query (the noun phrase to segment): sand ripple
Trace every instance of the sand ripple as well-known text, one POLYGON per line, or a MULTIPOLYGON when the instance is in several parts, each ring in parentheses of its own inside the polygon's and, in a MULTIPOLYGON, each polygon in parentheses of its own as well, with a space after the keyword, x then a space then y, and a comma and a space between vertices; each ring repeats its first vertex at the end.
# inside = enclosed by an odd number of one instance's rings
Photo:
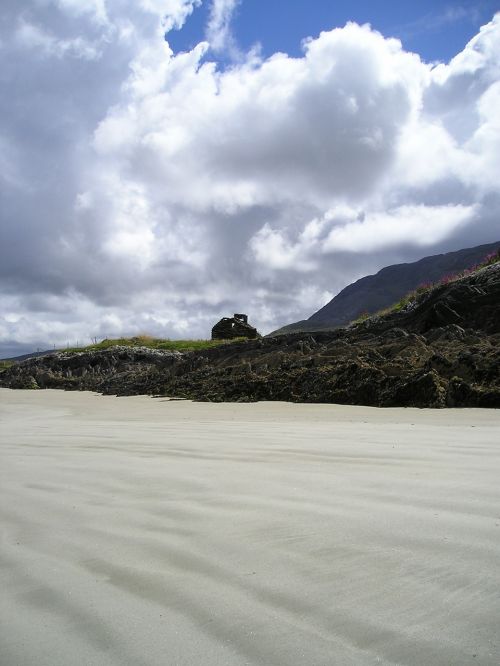
POLYGON ((489 410, 410 410, 287 404, 227 405, 196 404, 149 399, 100 397, 85 393, 0 391, 0 508, 1 530, 0 665, 19 666, 309 665, 317 666, 378 664, 499 666, 500 654, 500 413, 489 410))

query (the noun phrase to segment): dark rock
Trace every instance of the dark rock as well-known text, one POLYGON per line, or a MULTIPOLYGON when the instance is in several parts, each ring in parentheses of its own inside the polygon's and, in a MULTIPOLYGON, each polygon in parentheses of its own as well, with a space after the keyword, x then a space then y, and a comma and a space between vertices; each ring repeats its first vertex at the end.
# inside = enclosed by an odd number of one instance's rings
POLYGON ((449 382, 446 400, 447 406, 454 407, 475 407, 500 408, 500 387, 484 387, 472 385, 465 381, 460 377, 455 376, 449 382))
POLYGON ((446 403, 446 385, 440 377, 438 373, 433 369, 428 372, 418 373, 413 376, 406 377, 397 385, 393 388, 392 395, 388 400, 388 405, 411 407, 443 407, 446 403))
POLYGON ((429 327, 440 326, 446 326, 450 324, 456 324, 461 321, 460 315, 445 302, 437 302, 431 309, 429 316, 429 327))
POLYGON ((434 342, 438 340, 446 340, 450 341, 457 340, 463 340, 466 335, 466 331, 461 327, 457 325, 454 324, 442 327, 438 327, 430 330, 426 336, 427 342, 434 342))
POLYGON ((113 347, 105 350, 70 353, 66 352, 57 352, 42 356, 29 358, 10 367, 8 376, 3 377, 0 385, 12 388, 60 388, 68 390, 91 390, 109 393, 109 381, 113 386, 113 392, 120 392, 138 381, 139 376, 151 369, 167 365, 182 356, 179 352, 166 351, 137 347, 113 347))

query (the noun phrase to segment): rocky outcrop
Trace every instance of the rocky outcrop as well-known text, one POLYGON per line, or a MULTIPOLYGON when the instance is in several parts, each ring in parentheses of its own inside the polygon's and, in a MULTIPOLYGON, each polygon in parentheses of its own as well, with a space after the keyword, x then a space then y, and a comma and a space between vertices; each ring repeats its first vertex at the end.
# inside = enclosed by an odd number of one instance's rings
POLYGON ((500 242, 478 246, 444 254, 425 257, 416 262, 387 266, 374 275, 365 276, 342 290, 332 300, 306 320, 292 323, 268 335, 276 335, 301 331, 312 331, 322 329, 330 329, 347 325, 364 313, 372 314, 397 302, 408 293, 423 283, 436 282, 448 274, 455 274, 481 262, 487 254, 500 248, 500 242))
POLYGON ((359 324, 334 330, 294 334, 233 343, 187 354, 131 349, 67 356, 56 354, 17 364, 0 375, 0 385, 14 387, 30 386, 87 389, 121 395, 145 393, 214 401, 278 400, 390 406, 435 407, 500 407, 500 264, 495 264, 459 280, 436 288, 422 295, 403 310, 367 320, 359 324))
POLYGON ((132 388, 140 385, 142 377, 146 377, 154 369, 161 369, 178 360, 181 356, 180 352, 158 350, 142 347, 115 346, 106 350, 75 352, 57 352, 28 359, 12 366, 0 376, 0 385, 12 388, 56 388, 70 390, 89 390, 110 393, 126 393, 149 392, 132 388))
POLYGON ((185 358, 163 375, 156 388, 168 394, 199 400, 222 401, 281 400, 304 402, 324 402, 381 406, 403 406, 426 407, 465 406, 500 407, 500 387, 498 379, 500 369, 499 340, 489 339, 473 331, 443 327, 432 341, 425 336, 404 331, 377 335, 364 334, 346 335, 344 330, 334 339, 318 334, 294 340, 282 341, 275 346, 263 341, 261 349, 242 350, 240 358, 185 358))

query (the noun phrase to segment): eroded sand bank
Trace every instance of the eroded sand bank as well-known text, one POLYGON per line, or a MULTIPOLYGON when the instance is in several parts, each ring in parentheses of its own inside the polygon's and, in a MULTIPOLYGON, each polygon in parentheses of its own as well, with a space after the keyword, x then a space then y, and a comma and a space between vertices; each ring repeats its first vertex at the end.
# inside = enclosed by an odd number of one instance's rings
POLYGON ((54 391, 18 392, 0 389, 1 487, 1 530, 0 661, 1 666, 290 665, 438 664, 447 665, 500 664, 500 412, 468 410, 429 411, 290 404, 195 404, 145 398, 116 398, 54 391))

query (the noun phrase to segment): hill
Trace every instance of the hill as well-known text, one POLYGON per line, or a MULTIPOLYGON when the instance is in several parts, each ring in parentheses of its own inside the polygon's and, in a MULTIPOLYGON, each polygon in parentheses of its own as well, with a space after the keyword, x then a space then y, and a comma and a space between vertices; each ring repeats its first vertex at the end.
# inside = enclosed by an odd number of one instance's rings
POLYGON ((117 347, 74 353, 58 353, 25 361, 6 369, 0 375, 0 385, 12 388, 61 388, 77 390, 92 390, 119 395, 146 394, 214 401, 278 400, 386 406, 441 407, 450 406, 500 407, 500 263, 498 254, 490 264, 465 275, 408 296, 396 308, 345 328, 313 333, 298 333, 256 340, 226 344, 187 353, 149 348, 117 347))
POLYGON ((455 274, 480 262, 489 253, 500 247, 500 241, 491 244, 487 244, 439 255, 429 256, 412 263, 397 264, 383 268, 377 274, 364 277, 345 288, 328 303, 306 320, 293 323, 270 333, 271 336, 300 331, 310 331, 335 328, 347 325, 362 315, 372 314, 397 302, 406 294, 424 283, 435 283, 448 274, 455 274))

